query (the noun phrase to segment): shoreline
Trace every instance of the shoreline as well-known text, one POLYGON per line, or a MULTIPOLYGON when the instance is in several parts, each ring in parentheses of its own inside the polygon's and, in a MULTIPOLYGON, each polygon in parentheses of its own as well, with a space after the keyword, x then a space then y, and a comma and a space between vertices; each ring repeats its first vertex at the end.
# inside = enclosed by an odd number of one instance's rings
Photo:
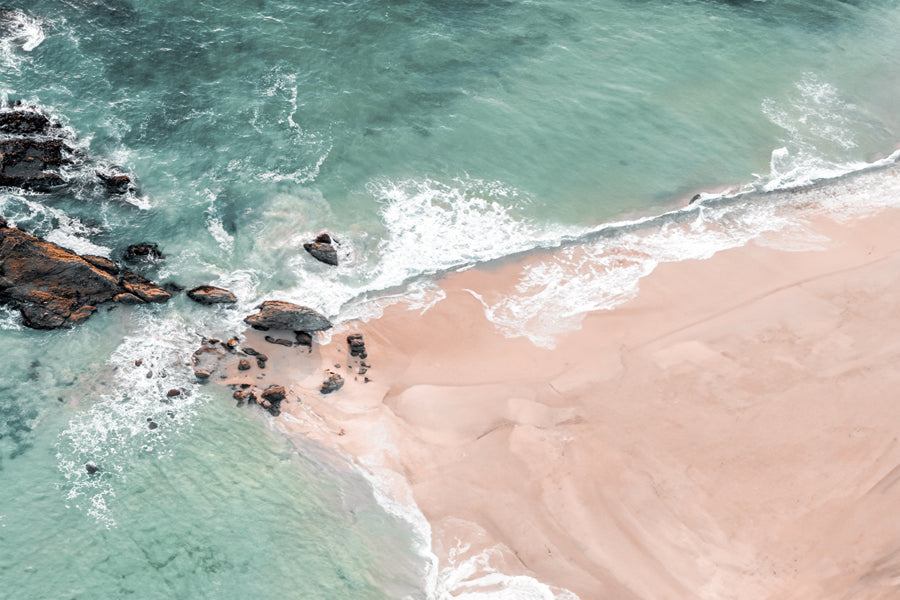
MULTIPOLYGON (((485 306, 471 293, 500 297, 514 290, 524 270, 551 250, 446 276, 437 282, 446 297, 421 315, 392 304, 373 322, 345 324, 328 345, 313 347, 311 360, 297 361, 289 350, 262 343, 271 359, 264 378, 284 384, 290 394, 277 425, 288 434, 311 437, 381 477, 394 499, 413 499, 432 527, 432 549, 440 563, 444 584, 457 592, 475 589, 445 569, 464 566, 474 586, 488 583, 492 575, 527 576, 586 598, 838 598, 855 589, 876 598, 897 586, 889 579, 900 529, 884 521, 900 500, 891 475, 900 462, 900 448, 893 433, 900 411, 893 403, 900 373, 892 364, 900 356, 897 284, 900 280, 900 208, 887 208, 845 223, 814 214, 805 229, 817 235, 818 250, 786 251, 768 239, 716 253, 709 259, 662 263, 640 281, 640 293, 614 308, 589 313, 578 330, 559 334, 555 350, 537 347, 525 338, 508 338, 485 318, 485 306), (369 384, 350 372, 343 334, 363 332, 370 357, 369 384), (317 392, 325 368, 342 371, 347 385, 327 397, 317 392)), ((252 380, 250 375, 232 372, 226 384, 252 380)), ((248 331, 247 343, 253 345, 258 332, 248 331)))

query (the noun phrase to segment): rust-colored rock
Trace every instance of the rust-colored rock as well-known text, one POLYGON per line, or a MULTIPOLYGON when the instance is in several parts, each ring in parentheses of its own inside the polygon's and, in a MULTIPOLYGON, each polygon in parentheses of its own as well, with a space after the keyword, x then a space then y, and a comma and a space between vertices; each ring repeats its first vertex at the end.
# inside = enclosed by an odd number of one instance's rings
POLYGON ((97 257, 91 262, 71 251, 50 242, 44 241, 14 227, 10 227, 0 218, 0 302, 19 308, 26 326, 38 329, 48 329, 73 326, 84 321, 95 311, 98 304, 111 301, 127 303, 144 302, 165 302, 171 295, 143 278, 127 272, 119 281, 110 272, 94 264, 103 260, 97 257))

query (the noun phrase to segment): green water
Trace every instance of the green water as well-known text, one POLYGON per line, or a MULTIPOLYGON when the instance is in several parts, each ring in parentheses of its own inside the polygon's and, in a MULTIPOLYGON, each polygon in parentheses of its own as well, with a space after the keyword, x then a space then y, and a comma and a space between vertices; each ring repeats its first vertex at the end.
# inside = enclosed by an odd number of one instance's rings
MULTIPOLYGON (((143 274, 187 286, 211 283, 233 289, 240 299, 235 309, 207 309, 178 298, 166 305, 101 311, 77 331, 23 331, 13 311, 0 312, 0 597, 14 599, 75 598, 421 598, 441 595, 426 578, 430 564, 419 548, 426 532, 380 508, 363 478, 308 443, 296 448, 269 431, 261 415, 233 409, 229 400, 193 383, 184 362, 201 336, 234 333, 247 310, 264 298, 288 299, 316 307, 338 321, 368 311, 367 300, 383 290, 417 299, 432 274, 581 236, 608 222, 665 212, 699 191, 726 185, 769 191, 844 173, 892 153, 900 136, 899 5, 893 0, 851 1, 576 0, 256 1, 37 0, 7 4, 28 14, 30 42, 0 42, 0 96, 42 106, 65 125, 75 143, 101 164, 118 164, 136 176, 141 193, 110 199, 89 184, 92 168, 76 171, 71 192, 47 197, 0 189, 0 214, 17 226, 79 251, 118 257, 125 244, 157 241, 168 258, 143 274), (340 238, 340 268, 312 262, 300 245, 324 229, 340 238), (143 358, 168 379, 146 378, 132 366, 143 358), (190 391, 170 406, 158 401, 170 386, 190 391), (95 460, 103 472, 90 478, 83 468, 95 460)), ((656 261, 702 257, 784 225, 741 204, 726 214, 699 210, 697 223, 676 234, 661 226, 663 242, 641 246, 643 262, 616 268, 615 247, 633 243, 610 234, 584 265, 546 265, 529 274, 534 295, 485 306, 503 330, 552 346, 554 331, 577 324, 579 314, 626 298, 656 261), (548 307, 564 307, 562 320, 547 321, 548 307)), ((549 591, 535 584, 531 598, 549 598, 549 591)))

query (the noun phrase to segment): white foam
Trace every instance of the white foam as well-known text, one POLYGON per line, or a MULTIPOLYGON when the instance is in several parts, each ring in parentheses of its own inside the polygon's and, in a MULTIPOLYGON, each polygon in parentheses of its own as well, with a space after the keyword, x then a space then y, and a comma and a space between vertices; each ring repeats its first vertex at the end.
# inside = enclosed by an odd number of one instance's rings
POLYGON ((18 70, 20 58, 19 51, 31 52, 44 41, 45 35, 40 21, 20 10, 3 9, 2 14, 2 24, 0 24, 0 61, 5 67, 18 70))
POLYGON ((115 498, 116 482, 127 477, 126 466, 134 461, 138 455, 164 456, 170 452, 169 439, 172 433, 189 427, 198 402, 203 401, 187 359, 199 339, 178 316, 161 317, 145 312, 137 313, 141 333, 127 336, 108 360, 112 379, 89 409, 77 413, 57 440, 57 463, 66 480, 64 487, 67 499, 74 507, 84 510, 109 528, 116 524, 110 501, 115 498), (84 467, 88 461, 100 466, 100 473, 90 476, 84 467), (181 389, 182 394, 166 402, 168 389, 181 389), (148 429, 148 418, 160 425, 154 430, 148 429), (146 377, 148 371, 154 372, 152 377, 146 377), (134 364, 138 360, 143 361, 139 367, 134 364))
MULTIPOLYGON (((871 170, 807 189, 768 195, 748 195, 714 206, 702 206, 676 211, 669 216, 696 210, 696 216, 690 221, 670 220, 661 226, 652 225, 634 230, 626 228, 601 240, 563 249, 535 263, 525 267, 513 293, 503 298, 488 300, 475 292, 469 291, 484 304, 486 318, 511 337, 526 337, 537 345, 552 348, 559 333, 578 328, 587 312, 612 309, 638 294, 641 279, 651 273, 660 263, 709 258, 720 251, 745 245, 753 240, 761 240, 763 245, 793 251, 822 249, 828 239, 806 228, 806 218, 818 215, 839 219, 854 218, 891 206, 900 206, 900 180, 896 168, 871 170)), ((899 153, 886 160, 894 161, 899 153)))

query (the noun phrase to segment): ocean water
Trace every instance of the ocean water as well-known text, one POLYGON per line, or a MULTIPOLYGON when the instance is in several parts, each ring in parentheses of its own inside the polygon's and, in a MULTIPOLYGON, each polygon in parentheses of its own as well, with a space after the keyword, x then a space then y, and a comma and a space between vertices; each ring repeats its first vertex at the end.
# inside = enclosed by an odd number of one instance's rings
POLYGON ((900 133, 899 4, 892 0, 520 0, 344 0, 297 2, 253 1, 33 0, 7 3, 19 25, 0 38, 0 98, 35 104, 56 117, 98 164, 117 164, 136 176, 140 192, 110 199, 86 183, 91 170, 71 173, 76 184, 66 194, 40 195, 0 189, 0 214, 14 225, 78 251, 117 257, 128 243, 156 241, 168 258, 145 275, 187 286, 211 283, 234 290, 241 300, 235 309, 204 309, 180 297, 163 306, 102 310, 75 331, 37 332, 22 328, 14 311, 0 310, 0 599, 75 598, 553 598, 553 591, 536 581, 495 576, 479 585, 476 575, 434 564, 421 518, 392 508, 354 467, 308 443, 283 440, 260 414, 232 409, 226 392, 194 385, 185 360, 202 336, 234 333, 246 312, 262 299, 281 298, 314 306, 337 320, 374 315, 383 298, 402 299, 419 309, 438 299, 431 282, 443 272, 530 250, 564 245, 567 250, 524 273, 518 296, 484 299, 487 316, 506 332, 552 347, 555 333, 576 326, 585 311, 613 306, 637 293, 639 280, 660 262, 703 257, 774 231, 793 233, 798 248, 817 244, 783 206, 797 201, 789 189, 830 178, 838 181, 803 197, 804 208, 850 215, 897 202, 899 194, 877 170, 847 180, 843 175, 894 161, 900 133), (309 259, 301 244, 325 229, 340 239, 341 267, 331 268, 309 259), (187 392, 169 405, 159 401, 172 386, 187 392), (83 465, 92 460, 102 469, 89 478, 83 465), (696 192, 704 201, 681 209, 696 192))

